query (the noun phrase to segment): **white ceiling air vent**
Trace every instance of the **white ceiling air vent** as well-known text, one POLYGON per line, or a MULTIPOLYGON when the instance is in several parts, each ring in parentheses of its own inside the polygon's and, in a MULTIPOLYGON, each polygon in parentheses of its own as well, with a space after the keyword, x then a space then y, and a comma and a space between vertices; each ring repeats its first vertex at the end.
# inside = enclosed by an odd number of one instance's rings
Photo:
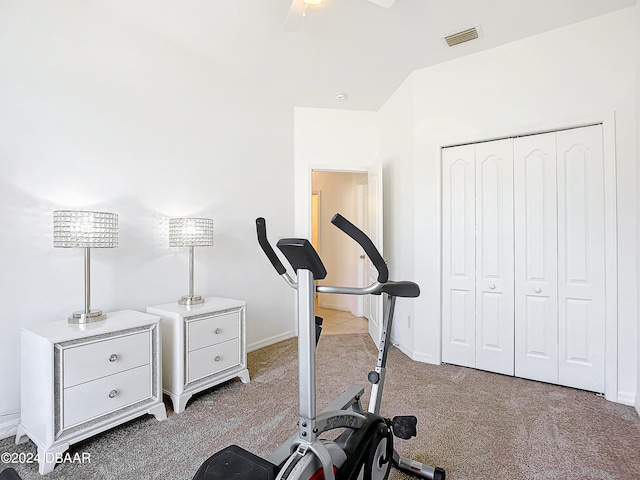
POLYGON ((449 47, 473 40, 479 37, 478 29, 474 26, 465 30, 448 35, 444 37, 449 47))

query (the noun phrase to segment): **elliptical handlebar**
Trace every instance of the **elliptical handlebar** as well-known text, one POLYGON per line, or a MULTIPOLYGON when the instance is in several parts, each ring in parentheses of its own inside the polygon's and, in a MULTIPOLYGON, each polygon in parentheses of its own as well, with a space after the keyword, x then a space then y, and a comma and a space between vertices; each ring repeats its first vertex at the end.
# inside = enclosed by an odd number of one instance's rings
POLYGON ((387 283, 389 274, 387 266, 382 256, 369 237, 357 227, 337 212, 332 219, 331 222, 354 240, 361 246, 376 268, 378 272, 378 277, 377 281, 380 283, 387 283))
MULTIPOLYGON (((367 235, 341 215, 336 213, 331 222, 358 243, 369 257, 378 271, 378 280, 366 287, 352 287, 317 285, 315 290, 320 293, 358 295, 377 294, 388 280, 388 268, 380 253, 367 235)), ((290 276, 268 241, 266 230, 266 220, 260 216, 256 221, 256 225, 258 241, 263 251, 273 266, 289 286, 296 289, 298 285, 290 276)), ((321 265, 321 260, 317 257, 317 253, 310 244, 304 246, 312 251, 305 252, 294 249, 298 255, 289 257, 290 251, 281 249, 292 265, 315 264, 308 259, 314 256, 321 265)), ((283 241, 289 241, 297 239, 288 239, 279 241, 278 248, 283 241)), ((310 243, 305 240, 305 244, 310 243)))
POLYGON ((286 269, 277 256, 275 252, 271 246, 267 238, 266 229, 266 220, 262 217, 256 218, 256 223, 257 235, 258 241, 262 249, 280 276, 286 273, 286 269))

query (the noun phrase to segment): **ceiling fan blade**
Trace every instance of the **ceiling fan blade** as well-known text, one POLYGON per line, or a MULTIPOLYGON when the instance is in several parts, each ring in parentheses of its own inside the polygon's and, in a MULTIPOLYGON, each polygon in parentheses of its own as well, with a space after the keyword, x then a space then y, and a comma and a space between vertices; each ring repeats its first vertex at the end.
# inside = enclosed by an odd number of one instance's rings
POLYGON ((292 0, 292 1, 284 26, 283 30, 286 32, 294 32, 298 31, 301 25, 304 16, 305 6, 304 0, 292 0))
POLYGON ((368 0, 371 2, 382 7, 387 8, 391 7, 393 4, 395 0, 368 0))

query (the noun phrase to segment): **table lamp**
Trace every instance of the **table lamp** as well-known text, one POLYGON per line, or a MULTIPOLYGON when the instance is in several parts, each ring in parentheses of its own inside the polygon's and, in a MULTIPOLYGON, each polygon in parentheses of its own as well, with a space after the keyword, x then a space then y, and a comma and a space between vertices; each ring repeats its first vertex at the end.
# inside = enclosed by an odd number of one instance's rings
POLYGON ((189 294, 181 297, 181 299, 177 302, 181 305, 195 305, 203 303, 205 301, 200 295, 194 295, 194 246, 209 246, 213 245, 213 220, 206 218, 173 218, 169 220, 169 245, 172 247, 189 247, 189 294))
POLYGON ((118 246, 118 215, 113 213, 88 211, 64 210, 53 211, 54 235, 54 247, 71 248, 84 248, 84 283, 85 307, 83 311, 76 311, 68 319, 69 323, 78 324, 84 324, 104 320, 107 316, 98 309, 91 309, 90 302, 90 248, 114 248, 118 246))

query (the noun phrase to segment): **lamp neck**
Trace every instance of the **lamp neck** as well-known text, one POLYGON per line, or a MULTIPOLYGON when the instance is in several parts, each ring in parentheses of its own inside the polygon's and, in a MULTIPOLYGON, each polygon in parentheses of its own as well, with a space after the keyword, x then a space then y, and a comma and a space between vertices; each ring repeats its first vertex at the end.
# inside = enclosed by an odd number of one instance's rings
POLYGON ((89 314, 91 312, 90 303, 90 248, 85 246, 84 251, 84 285, 85 309, 85 313, 89 314))
POLYGON ((194 246, 190 246, 189 249, 189 297, 193 298, 194 296, 194 246))

